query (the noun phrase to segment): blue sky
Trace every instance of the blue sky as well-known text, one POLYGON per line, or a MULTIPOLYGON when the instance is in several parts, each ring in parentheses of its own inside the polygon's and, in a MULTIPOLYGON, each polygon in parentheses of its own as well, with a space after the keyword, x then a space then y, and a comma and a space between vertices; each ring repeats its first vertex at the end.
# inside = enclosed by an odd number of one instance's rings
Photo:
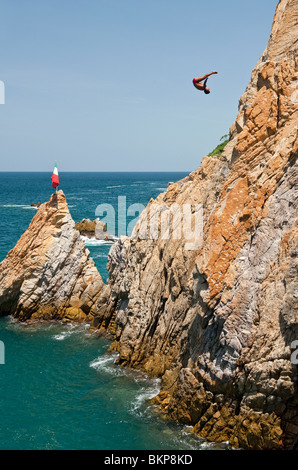
POLYGON ((5 84, 5 105, 0 105, 0 147, 2 171, 51 171, 56 159, 60 171, 192 171, 199 166, 203 155, 209 153, 218 143, 221 136, 227 133, 237 114, 238 101, 249 81, 252 70, 267 44, 277 0, 151 0, 147 2, 138 0, 0 0, 0 65, 0 78, 5 84), (209 80, 210 96, 198 91, 192 86, 192 78, 217 69, 218 74, 209 80))

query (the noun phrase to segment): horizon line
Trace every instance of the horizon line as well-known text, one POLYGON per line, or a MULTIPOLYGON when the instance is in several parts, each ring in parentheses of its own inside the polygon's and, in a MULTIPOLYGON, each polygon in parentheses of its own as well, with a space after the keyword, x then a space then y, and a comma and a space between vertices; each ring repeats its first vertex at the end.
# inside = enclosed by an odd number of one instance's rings
MULTIPOLYGON (((124 171, 118 170, 108 170, 104 171, 80 170, 75 171, 65 170, 59 170, 59 174, 66 173, 190 173, 196 170, 140 170, 136 171, 122 170, 124 171)), ((52 170, 21 170, 17 171, 13 170, 0 170, 0 174, 3 173, 52 173, 52 170)))

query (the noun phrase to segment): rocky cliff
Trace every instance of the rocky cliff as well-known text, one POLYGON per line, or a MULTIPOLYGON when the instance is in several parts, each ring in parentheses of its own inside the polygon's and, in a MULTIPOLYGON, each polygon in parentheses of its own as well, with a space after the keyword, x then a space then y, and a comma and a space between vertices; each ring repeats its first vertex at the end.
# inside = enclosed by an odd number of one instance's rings
POLYGON ((194 433, 214 441, 229 441, 234 447, 261 449, 298 448, 298 415, 297 366, 291 362, 291 345, 298 337, 297 301, 298 297, 297 272, 297 107, 298 101, 297 50, 298 0, 281 0, 277 6, 270 38, 266 49, 252 73, 251 80, 239 103, 239 113, 230 130, 230 140, 221 157, 205 157, 199 169, 183 180, 172 184, 143 213, 130 238, 123 238, 112 247, 108 260, 109 280, 98 302, 94 327, 108 330, 114 337, 113 348, 119 352, 119 363, 142 368, 151 374, 162 376, 162 390, 155 400, 170 417, 193 426, 194 433), (173 206, 181 208, 188 204, 192 206, 191 221, 194 226, 196 215, 200 213, 203 223, 203 234, 196 237, 197 249, 190 247, 187 232, 174 238, 174 222, 164 238, 160 232, 161 224, 155 216, 159 212, 174 219, 173 206))
POLYGON ((77 230, 69 212, 65 197, 61 190, 52 195, 49 201, 40 206, 29 227, 21 237, 14 249, 9 252, 6 258, 0 265, 0 315, 11 314, 22 321, 30 319, 61 319, 65 321, 82 321, 92 317, 94 307, 103 287, 103 282, 77 230))

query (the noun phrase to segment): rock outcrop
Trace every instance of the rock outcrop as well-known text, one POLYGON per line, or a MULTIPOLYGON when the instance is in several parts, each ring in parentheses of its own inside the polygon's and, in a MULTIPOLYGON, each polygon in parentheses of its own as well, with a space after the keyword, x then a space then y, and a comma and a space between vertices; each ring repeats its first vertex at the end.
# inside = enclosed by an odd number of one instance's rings
POLYGON ((83 219, 75 224, 75 228, 79 231, 81 235, 86 237, 90 239, 102 240, 107 241, 115 241, 115 238, 108 233, 106 224, 98 219, 92 221, 89 219, 83 219))
POLYGON ((130 238, 121 238, 111 249, 108 262, 109 280, 99 300, 93 326, 110 331, 114 338, 113 348, 119 351, 119 363, 142 368, 151 374, 162 376, 162 391, 155 400, 171 418, 193 426, 194 433, 213 441, 229 441, 235 447, 259 449, 298 448, 298 415, 297 366, 291 358, 293 342, 298 340, 297 222, 298 176, 297 159, 298 85, 297 66, 298 0, 281 0, 277 6, 268 46, 253 71, 251 80, 239 103, 239 113, 230 130, 230 140, 220 157, 205 157, 199 169, 180 182, 171 184, 143 213, 130 238), (174 204, 181 208, 188 203, 192 205, 192 224, 203 205, 203 234, 197 249, 190 249, 187 233, 177 239, 173 238, 174 223, 167 237, 162 237, 155 216, 159 209, 165 216, 170 214, 174 204), (152 232, 147 232, 151 222, 152 232))
POLYGON ((10 314, 22 321, 30 319, 60 319, 64 321, 82 321, 91 319, 93 314, 96 302, 103 288, 103 282, 77 230, 69 212, 65 197, 62 191, 58 191, 51 196, 50 200, 39 207, 28 228, 14 247, 0 265, 0 315, 6 315, 10 314))

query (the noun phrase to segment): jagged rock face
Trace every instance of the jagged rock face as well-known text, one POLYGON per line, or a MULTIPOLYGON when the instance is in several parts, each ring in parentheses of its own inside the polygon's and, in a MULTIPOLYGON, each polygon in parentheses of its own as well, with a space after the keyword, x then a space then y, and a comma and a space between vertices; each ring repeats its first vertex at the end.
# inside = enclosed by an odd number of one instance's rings
MULTIPOLYGON (((142 239, 147 233, 147 210, 141 216, 130 238, 123 237, 111 247, 108 260, 109 279, 102 296, 99 300, 94 326, 106 328, 115 335, 116 341, 113 347, 120 351, 120 362, 136 366, 141 365, 147 372, 161 375, 173 363, 180 351, 181 326, 186 315, 190 299, 193 280, 192 275, 195 264, 195 250, 185 249, 189 240, 182 235, 182 239, 175 240, 171 235, 168 239, 142 239)), ((167 192, 160 194, 156 201, 149 202, 148 210, 152 209, 151 222, 160 206, 166 214, 173 203, 181 207, 185 204, 191 204, 194 210, 192 219, 196 216, 195 208, 201 204, 204 206, 204 216, 206 220, 216 202, 217 188, 223 184, 224 176, 228 170, 228 163, 226 158, 211 157, 204 160, 200 169, 194 172, 180 182, 170 184, 167 192), (208 178, 210 174, 214 175, 213 179, 208 178)), ((154 223, 151 223, 152 231, 156 228, 154 223)))
POLYGON ((111 248, 108 263, 109 281, 99 302, 94 325, 109 330, 115 337, 113 348, 119 351, 119 362, 144 369, 150 373, 162 376, 162 391, 155 400, 174 419, 194 426, 194 432, 212 441, 229 441, 235 447, 260 449, 297 448, 298 428, 297 366, 291 362, 291 344, 298 339, 297 222, 297 148, 298 96, 297 53, 298 0, 281 0, 277 7, 268 46, 252 73, 251 80, 239 104, 239 115, 230 130, 230 141, 221 157, 205 157, 200 168, 182 181, 169 185, 168 190, 156 199, 159 204, 203 204, 204 214, 203 241, 199 250, 185 250, 185 239, 145 239, 147 213, 142 214, 131 238, 123 238, 111 248))
POLYGON ((26 231, 15 246, 0 265, 0 315, 10 314, 23 321, 30 319, 61 319, 65 321, 82 321, 92 317, 95 304, 103 287, 103 282, 77 230, 69 212, 65 197, 61 190, 52 195, 49 201, 41 205, 26 231))

